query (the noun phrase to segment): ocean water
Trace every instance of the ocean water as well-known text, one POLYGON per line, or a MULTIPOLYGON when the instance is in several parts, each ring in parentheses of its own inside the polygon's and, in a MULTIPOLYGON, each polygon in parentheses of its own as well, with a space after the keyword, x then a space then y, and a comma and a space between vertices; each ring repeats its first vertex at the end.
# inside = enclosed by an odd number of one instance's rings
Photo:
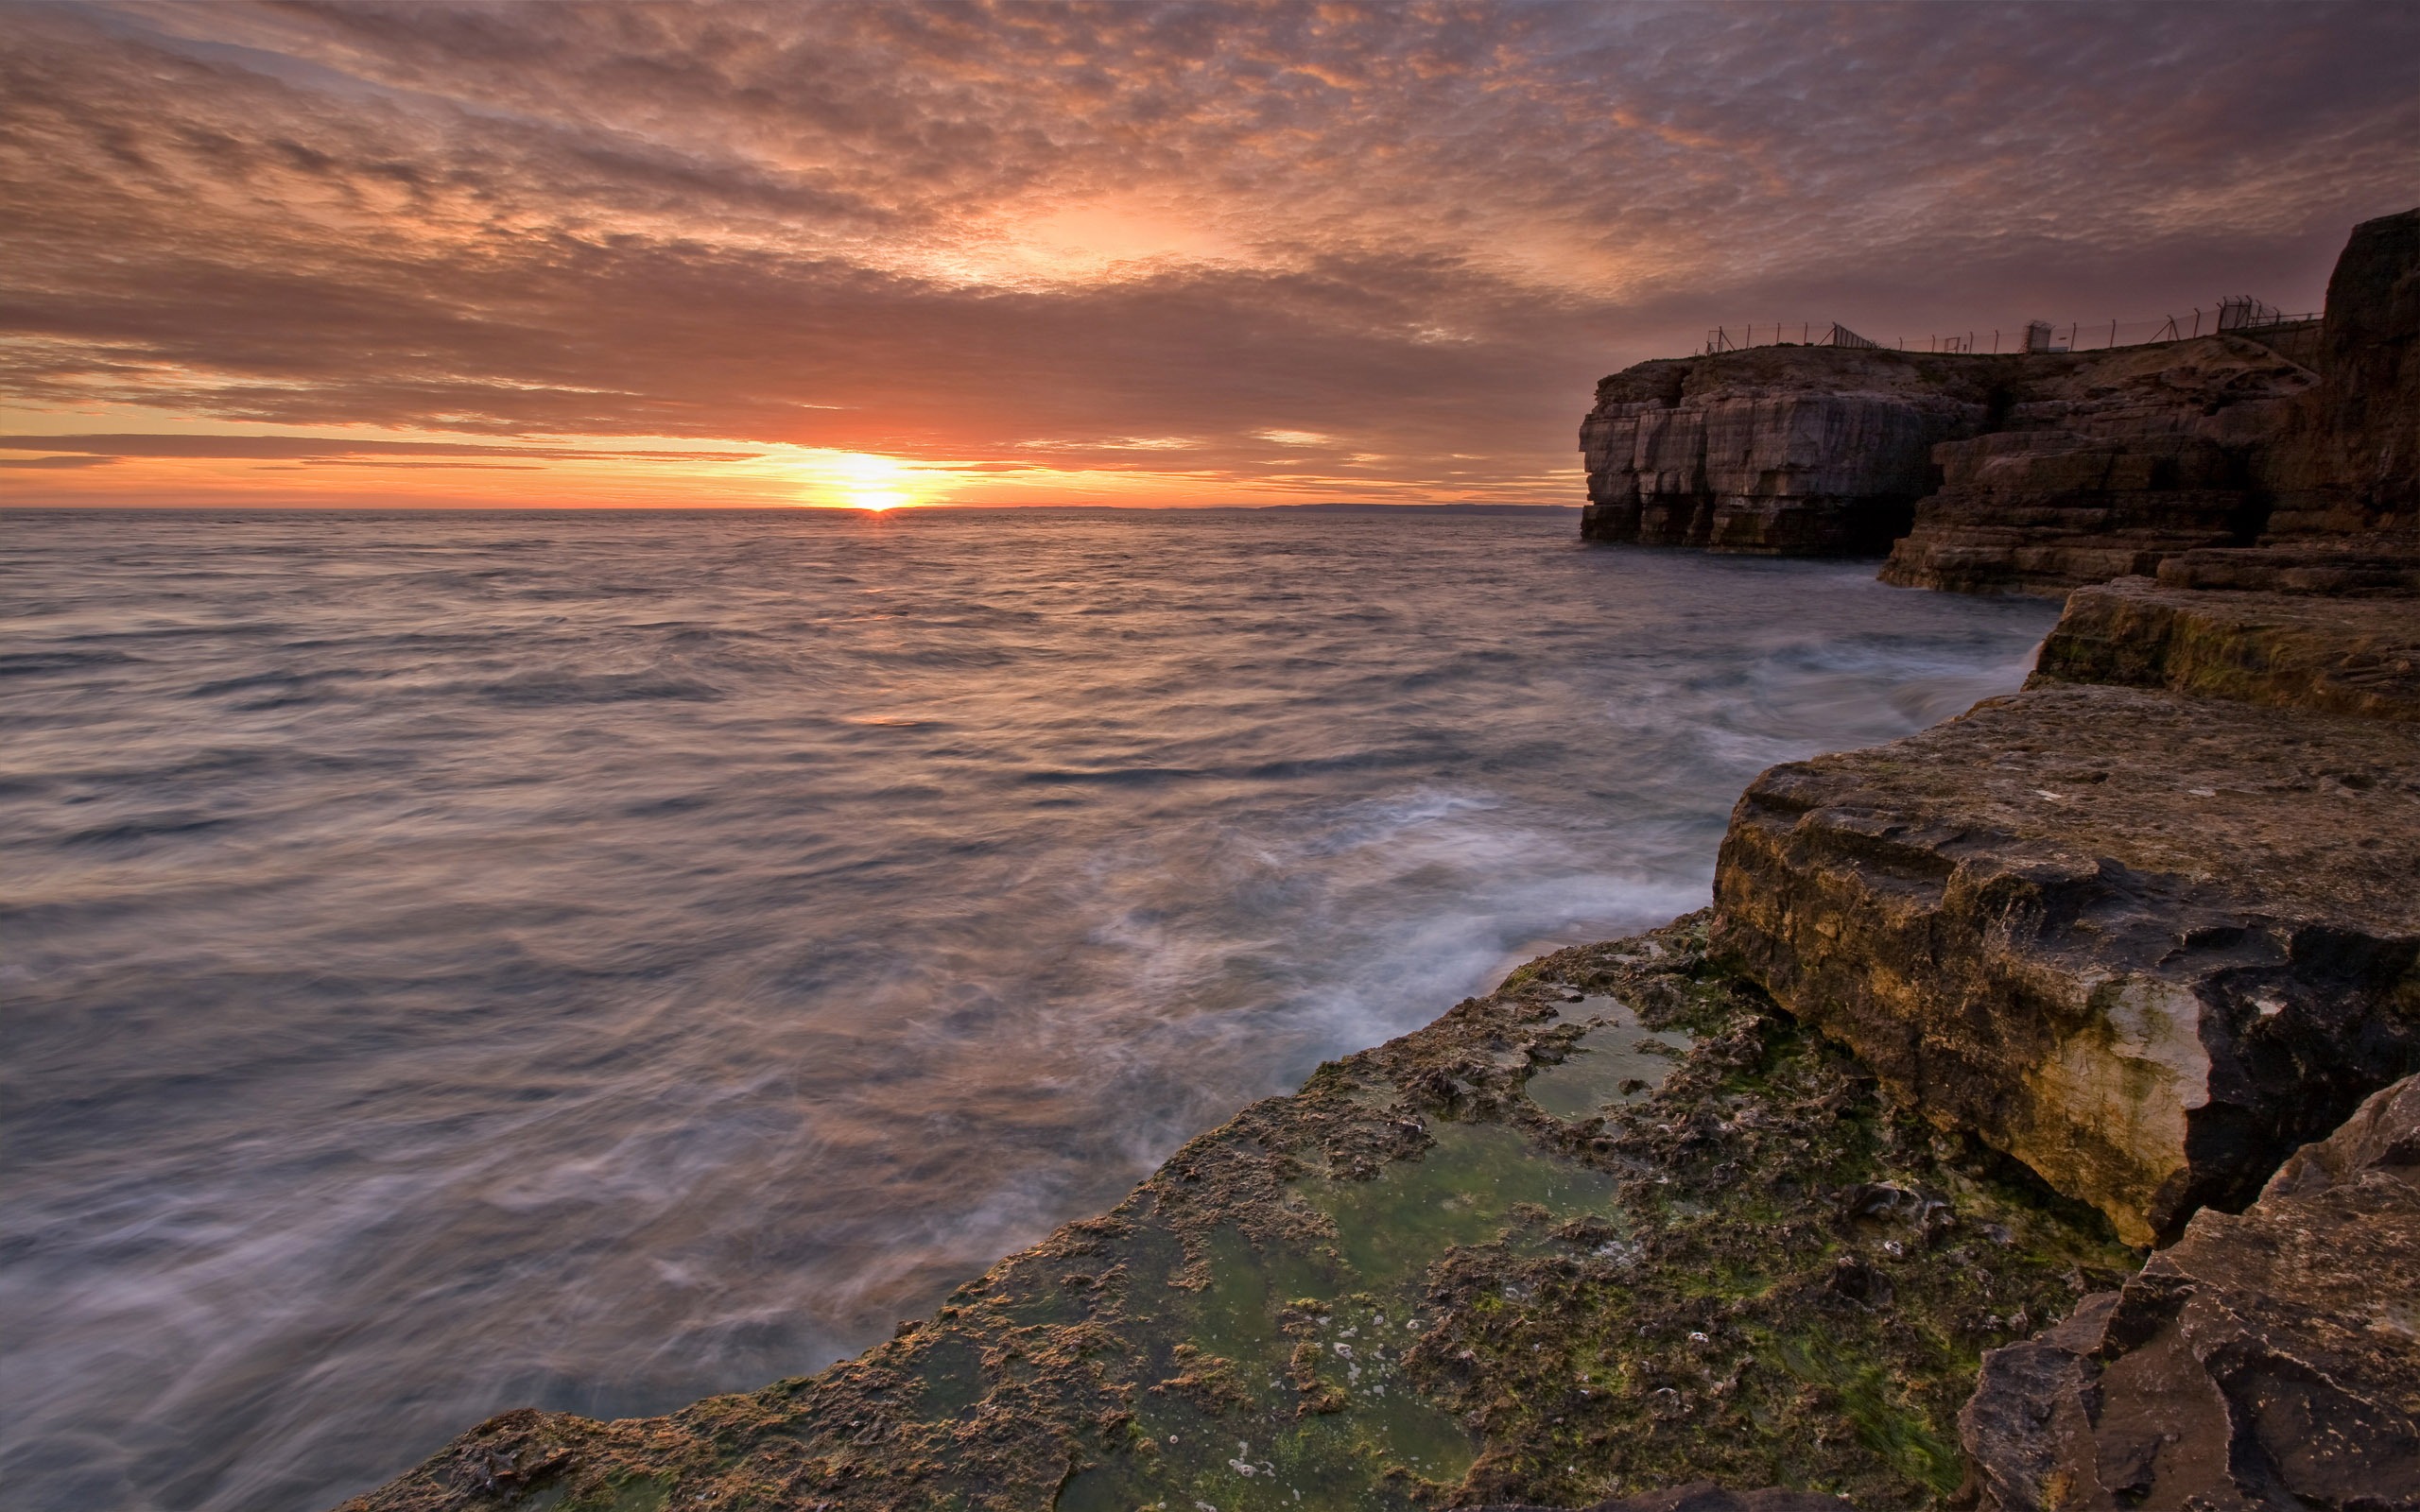
POLYGON ((996 1257, 1115 1199, 1179 1143, 1335 1056, 1418 1025, 1540 948, 1651 926, 1704 902, 1723 819, 1743 783, 1767 764, 1907 733, 2020 681, 2052 608, 1884 589, 1866 564, 1761 561, 1579 545, 1569 517, 939 511, 922 514, 12 515, 0 524, 0 1486, 18 1509, 315 1509, 395 1473, 484 1415, 525 1402, 621 1417, 812 1370, 873 1342, 996 1257))

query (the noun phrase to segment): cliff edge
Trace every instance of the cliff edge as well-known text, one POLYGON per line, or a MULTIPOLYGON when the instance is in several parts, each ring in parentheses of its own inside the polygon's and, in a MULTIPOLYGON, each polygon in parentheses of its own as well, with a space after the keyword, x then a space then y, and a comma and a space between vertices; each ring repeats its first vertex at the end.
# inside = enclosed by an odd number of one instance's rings
POLYGON ((2265 340, 2238 333, 2096 352, 1965 355, 1790 345, 1644 363, 1603 380, 1580 432, 1588 485, 1582 539, 1764 555, 1888 556, 1884 581, 1954 591, 2051 593, 2156 570, 2176 555, 2284 542, 2360 543, 2420 563, 2420 500, 2412 481, 2420 453, 2420 209, 2356 226, 2335 269, 2316 343, 2265 340))

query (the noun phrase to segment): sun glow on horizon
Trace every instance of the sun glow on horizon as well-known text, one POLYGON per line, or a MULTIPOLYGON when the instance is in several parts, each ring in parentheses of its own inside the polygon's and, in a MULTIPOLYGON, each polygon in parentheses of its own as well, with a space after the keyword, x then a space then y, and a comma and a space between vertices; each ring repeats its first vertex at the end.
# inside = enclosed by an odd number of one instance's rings
POLYGON ((834 452, 819 455, 801 466, 811 502, 879 512, 933 502, 929 487, 919 487, 925 482, 921 470, 890 456, 869 453, 834 452))

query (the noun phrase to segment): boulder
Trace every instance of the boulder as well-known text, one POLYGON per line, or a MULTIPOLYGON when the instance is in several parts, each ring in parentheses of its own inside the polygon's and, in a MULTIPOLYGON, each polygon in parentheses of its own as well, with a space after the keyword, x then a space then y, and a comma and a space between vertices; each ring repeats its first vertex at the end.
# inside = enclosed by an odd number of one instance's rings
POLYGON ((1737 806, 1718 862, 1716 947, 1794 1014, 1857 1050, 1896 1100, 1945 1128, 1968 1128, 2069 1195, 2098 1206, 2132 1244, 2171 1239, 2200 1206, 2241 1207, 2288 1152, 2330 1129, 2377 1088, 2420 1068, 2420 725, 2119 687, 2058 685, 1983 702, 1964 716, 1895 743, 1770 769, 1737 806))
POLYGON ((1960 1415, 1970 1500, 1982 1512, 2098 1512, 2144 1506, 2233 1512, 2285 1508, 2360 1512, 2420 1508, 2420 1078, 2408 1078, 2370 1097, 2334 1135, 2295 1154, 2240 1217, 2205 1211, 2119 1291, 2088 1297, 2066 1321, 2026 1342, 1986 1353, 1977 1392, 1960 1415))

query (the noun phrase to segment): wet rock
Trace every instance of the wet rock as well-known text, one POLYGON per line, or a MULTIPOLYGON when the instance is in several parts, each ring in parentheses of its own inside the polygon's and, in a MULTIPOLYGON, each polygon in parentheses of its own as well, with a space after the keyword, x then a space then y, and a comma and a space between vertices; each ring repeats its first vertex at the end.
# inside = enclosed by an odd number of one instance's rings
POLYGON ((2172 1236, 2201 1205, 2241 1206, 2288 1152, 2331 1128, 2369 1093, 2420 1063, 2420 727, 2406 722, 2345 718, 2123 688, 2058 685, 1983 702, 1967 715, 1892 745, 1775 767, 1756 780, 1737 808, 1718 863, 1716 942, 1788 1009, 1855 1048, 1897 1100, 1945 1128, 1964 1127, 2102 1212, 2135 1244, 2172 1236))
MULTIPOLYGON (((1699 1482, 1665 1490, 1610 1499, 1591 1505, 1585 1512, 1856 1512, 1846 1500, 1817 1492, 1774 1488, 1741 1491, 1729 1490, 1710 1482, 1699 1482)), ((1544 1508, 1521 1507, 1477 1508, 1475 1512, 1550 1512, 1544 1508)))
POLYGON ((2296 1154, 2240 1217, 2206 1211, 2119 1291, 2088 1297, 2066 1321, 2029 1341, 1986 1354, 1978 1391, 1961 1414, 1961 1436, 1970 1463, 1967 1495, 1984 1512, 2085 1512, 2148 1505, 2229 1512, 2291 1507, 2350 1512, 2420 1507, 2420 1078, 2375 1093, 2335 1135, 2296 1154))
POLYGON ((1824 1290, 1835 1297, 1870 1309, 1888 1307, 1896 1293, 1888 1275, 1861 1259, 1850 1257, 1838 1261, 1824 1285, 1824 1290))
POLYGON ((525 1493, 565 1470, 573 1463, 573 1451, 560 1441, 559 1420, 528 1408, 498 1415, 475 1428, 456 1446, 443 1479, 458 1489, 508 1499, 525 1493))
MULTIPOLYGON (((2170 584, 2216 574, 2230 581, 2260 580, 2256 568, 2228 563, 2213 570, 2206 559, 2229 553, 2196 554, 2164 565, 2162 580, 2135 576, 2077 591, 2042 650, 2030 686, 2080 682, 2161 688, 2252 702, 2375 718, 2420 721, 2420 599, 2381 587, 2349 597, 2305 592, 2209 590, 2170 584)), ((2270 564, 2269 581, 2318 576, 2388 577, 2383 553, 2361 553, 2362 568, 2347 567, 2342 557, 2315 569, 2313 552, 2285 553, 2283 563, 2270 564)), ((2420 557, 2414 557, 2412 574, 2420 581, 2420 557)), ((2271 553, 2247 552, 2256 562, 2271 553)))
POLYGON ((520 1503, 531 1465, 552 1465, 532 1498, 563 1512, 661 1506, 1124 1512, 1137 1506, 1360 1506, 1382 1512, 1505 1502, 1578 1507, 1607 1497, 1735 1496, 1755 1508, 1801 1504, 1707 1486, 1827 1486, 1870 1512, 1918 1512, 1958 1484, 1955 1413, 1972 1392, 1975 1349, 2022 1335, 2014 1317, 2063 1313, 2083 1291, 2115 1287, 2132 1263, 2088 1213, 2008 1173, 1944 1159, 1877 1104, 1874 1083, 1840 1047, 1782 1018, 1755 989, 1707 961, 1703 913, 1643 938, 1558 951, 1409 1036, 1321 1067, 1295 1095, 1265 1100, 1184 1147, 1113 1212, 1068 1226, 958 1290, 927 1323, 811 1377, 700 1402, 668 1417, 605 1423, 531 1412, 497 1418, 351 1506, 352 1512, 458 1512, 520 1503), (1555 1021, 1569 990, 1634 1005, 1648 1030, 1687 1042, 1637 1101, 1566 1122, 1525 1094, 1583 1027, 1555 1021), (1841 1193, 1860 1188, 1953 1195, 1961 1212, 2008 1237, 1985 1254, 1916 1246, 1888 1263, 1891 1306, 1854 1305, 1823 1290, 1842 1254, 1895 1241, 1841 1232, 1841 1193), (1420 1089, 1441 1069, 1471 1086, 1449 1115, 1416 1116, 1420 1089))

